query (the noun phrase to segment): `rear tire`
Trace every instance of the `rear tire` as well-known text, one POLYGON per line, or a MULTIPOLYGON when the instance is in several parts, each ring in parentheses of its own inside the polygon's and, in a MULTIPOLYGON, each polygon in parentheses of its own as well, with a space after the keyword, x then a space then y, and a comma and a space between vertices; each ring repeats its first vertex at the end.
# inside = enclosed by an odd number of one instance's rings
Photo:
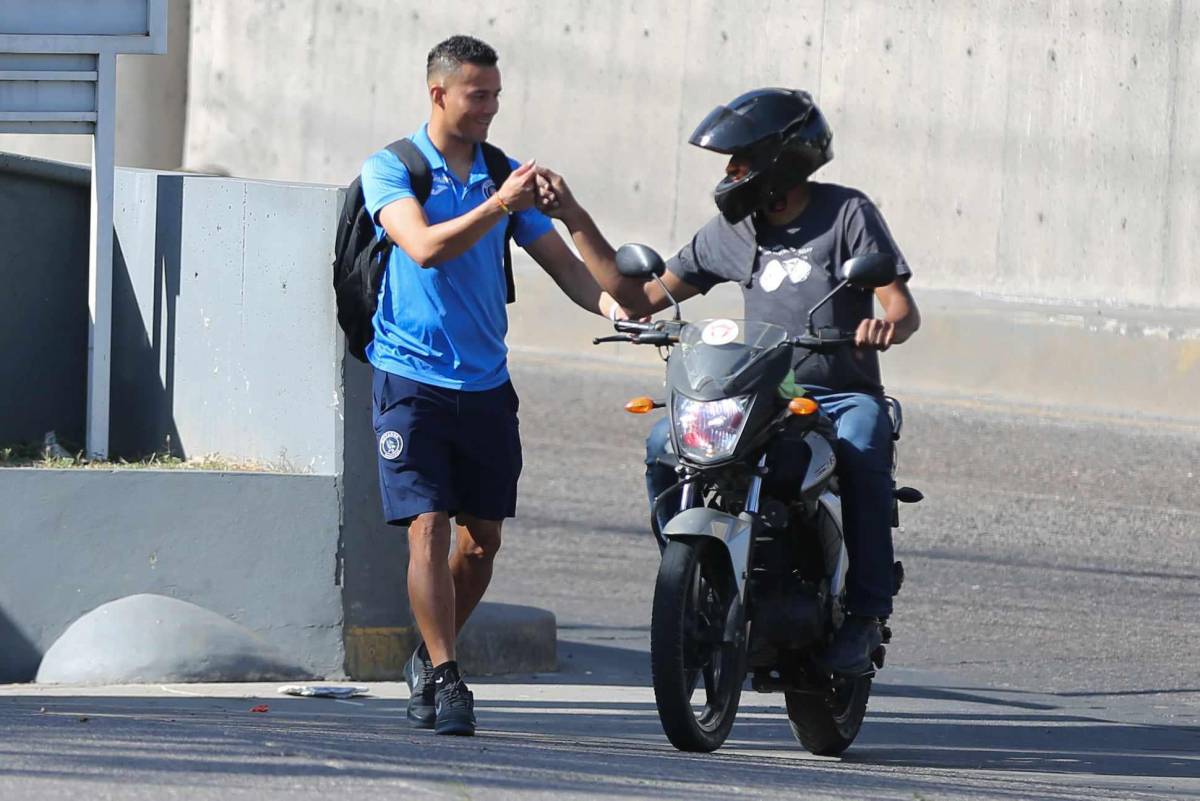
POLYGON ((663 729, 671 743, 681 751, 712 752, 721 746, 731 730, 738 707, 745 673, 745 623, 738 620, 733 642, 724 642, 728 616, 738 614, 736 586, 720 547, 702 540, 690 543, 672 540, 665 550, 656 583, 651 626, 651 663, 656 703, 663 729), (696 692, 703 692, 704 707, 697 709, 691 699, 696 692))
POLYGON ((864 718, 872 682, 870 677, 848 680, 839 687, 831 687, 823 693, 786 692, 785 696, 787 711, 793 733, 799 742, 811 753, 826 756, 838 756, 851 745, 857 736, 864 718))

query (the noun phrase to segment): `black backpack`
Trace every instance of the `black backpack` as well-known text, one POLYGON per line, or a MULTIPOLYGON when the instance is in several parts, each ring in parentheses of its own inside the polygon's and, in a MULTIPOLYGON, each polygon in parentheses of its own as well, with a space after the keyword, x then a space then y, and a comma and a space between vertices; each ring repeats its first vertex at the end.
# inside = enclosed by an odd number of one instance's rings
MULTIPOLYGON (((374 337, 373 321, 384 276, 394 244, 386 234, 381 238, 376 238, 376 227, 363 197, 360 175, 347 186, 336 235, 333 268, 333 281, 336 297, 338 323, 346 336, 348 350, 358 360, 367 362, 365 350, 374 337)), ((411 140, 405 138, 389 144, 386 148, 395 155, 408 170, 412 189, 419 203, 424 205, 432 190, 431 168, 426 158, 411 140)), ((489 175, 498 189, 512 172, 508 159, 500 149, 485 142, 481 144, 489 175)), ((504 258, 508 303, 515 302, 515 284, 512 269, 511 246, 514 218, 510 215, 505 233, 504 258)))

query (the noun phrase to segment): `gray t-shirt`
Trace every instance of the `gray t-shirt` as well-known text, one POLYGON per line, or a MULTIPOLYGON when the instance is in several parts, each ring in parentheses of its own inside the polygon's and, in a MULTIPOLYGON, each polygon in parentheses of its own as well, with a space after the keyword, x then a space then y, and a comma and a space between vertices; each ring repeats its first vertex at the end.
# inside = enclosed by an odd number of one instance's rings
MULTIPOLYGON (((804 333, 809 310, 841 281, 841 264, 853 256, 879 252, 896 256, 898 277, 906 279, 912 274, 878 209, 862 192, 844 186, 812 182, 809 204, 801 215, 786 226, 772 226, 753 216, 733 225, 717 214, 667 264, 667 269, 705 294, 718 283, 734 281, 742 285, 746 319, 768 322, 784 327, 792 336, 804 333)), ((798 349, 795 370, 797 383, 832 392, 882 393, 877 351, 844 346, 829 354, 814 354, 798 349)), ((814 314, 814 327, 853 332, 863 319, 874 317, 873 291, 847 287, 814 314)))

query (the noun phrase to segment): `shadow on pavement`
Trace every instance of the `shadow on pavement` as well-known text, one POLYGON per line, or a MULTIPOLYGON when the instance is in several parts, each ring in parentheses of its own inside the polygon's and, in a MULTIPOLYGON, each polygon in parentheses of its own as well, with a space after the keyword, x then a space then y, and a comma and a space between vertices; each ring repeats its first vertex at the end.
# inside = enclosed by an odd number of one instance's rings
POLYGON ((545 675, 546 697, 536 697, 541 689, 480 680, 490 698, 476 703, 482 731, 476 738, 441 738, 406 725, 403 700, 366 698, 348 704, 321 699, 273 698, 267 715, 250 712, 259 699, 153 697, 11 696, 0 698, 0 762, 5 776, 170 786, 195 784, 213 776, 254 777, 258 780, 328 777, 343 780, 454 783, 499 790, 626 795, 630 793, 682 798, 724 787, 765 796, 803 788, 855 797, 872 797, 884 779, 889 792, 973 795, 988 782, 1022 781, 1031 797, 1054 797, 1061 785, 1046 775, 1119 779, 1196 779, 1200 774, 1200 730, 1185 727, 1124 725, 1066 713, 1056 716, 1047 705, 1010 705, 967 690, 881 684, 875 707, 888 707, 888 698, 930 699, 930 709, 871 710, 858 743, 839 761, 808 757, 793 740, 782 709, 782 696, 746 693, 732 736, 724 749, 709 755, 681 754, 667 743, 644 684, 622 700, 620 687, 567 686, 545 675), (895 772, 897 766, 938 770, 895 772))

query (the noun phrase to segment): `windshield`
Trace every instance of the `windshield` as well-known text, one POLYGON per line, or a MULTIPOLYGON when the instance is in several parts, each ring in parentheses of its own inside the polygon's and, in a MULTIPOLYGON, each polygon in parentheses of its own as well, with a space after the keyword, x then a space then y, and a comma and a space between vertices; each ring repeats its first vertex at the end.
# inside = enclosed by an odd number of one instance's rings
POLYGON ((787 331, 781 327, 764 322, 719 318, 702 320, 685 326, 680 337, 680 347, 689 382, 694 390, 701 390, 710 382, 723 383, 736 374, 760 352, 776 347, 787 339, 787 331))

